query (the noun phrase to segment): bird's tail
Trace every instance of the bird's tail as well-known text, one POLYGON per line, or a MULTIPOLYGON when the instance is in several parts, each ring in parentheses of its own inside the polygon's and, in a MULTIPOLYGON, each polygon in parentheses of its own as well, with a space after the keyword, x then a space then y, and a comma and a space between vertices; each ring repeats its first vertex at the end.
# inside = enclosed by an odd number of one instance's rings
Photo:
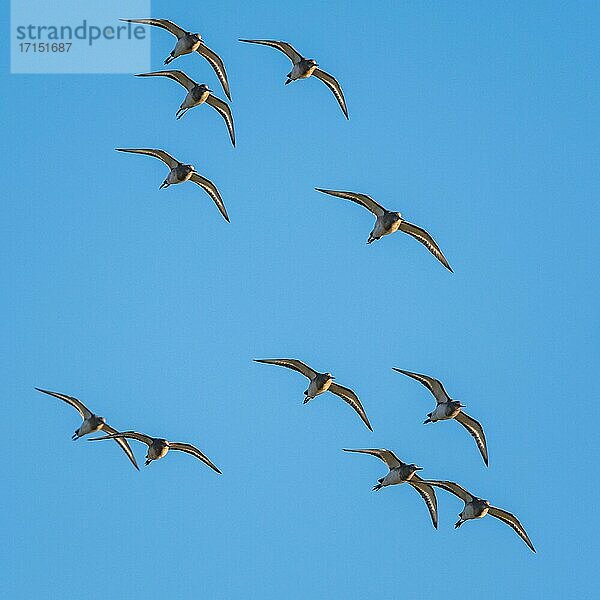
POLYGON ((454 528, 458 528, 465 522, 461 519, 458 519, 460 520, 455 523, 454 528))
POLYGON ((383 477, 382 479, 378 479, 378 484, 377 484, 373 487, 373 491, 378 491, 384 487, 382 481, 383 483, 383 477))
POLYGON ((284 85, 287 85, 293 81, 293 80, 288 77, 288 78, 285 83, 284 85))
POLYGON ((425 424, 432 422, 433 421, 429 418, 428 418, 422 423, 425 424))

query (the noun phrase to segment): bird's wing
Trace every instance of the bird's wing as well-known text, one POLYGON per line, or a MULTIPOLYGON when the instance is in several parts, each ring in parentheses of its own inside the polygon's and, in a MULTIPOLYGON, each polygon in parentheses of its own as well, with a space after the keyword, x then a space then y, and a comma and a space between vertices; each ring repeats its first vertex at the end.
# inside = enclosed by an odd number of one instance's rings
POLYGON ((450 398, 446 392, 441 382, 435 378, 425 375, 404 370, 397 368, 392 369, 406 375, 418 381, 428 388, 435 398, 438 404, 449 402, 450 398))
POLYGON ((134 153, 152 156, 162 161, 171 169, 177 167, 180 163, 174 158, 166 152, 162 150, 158 149, 132 149, 116 148, 117 151, 124 152, 134 153))
POLYGON ((191 444, 174 442, 170 442, 168 447, 172 450, 176 450, 185 452, 190 454, 194 456, 202 461, 211 468, 218 473, 221 474, 221 471, 197 448, 191 444))
POLYGON ((372 455, 378 458, 384 462, 389 468, 391 470, 406 465, 401 461, 400 461, 392 451, 385 449, 342 449, 347 452, 362 453, 372 455))
MULTIPOLYGON (((135 457, 126 439, 122 437, 116 437, 112 439, 121 447, 135 468, 139 470, 135 457)), ((119 433, 117 430, 105 423, 101 429, 110 435, 119 433)))
POLYGON ((468 431, 475 440, 486 466, 488 466, 488 456, 485 435, 482 427, 480 423, 468 415, 461 411, 456 415, 455 420, 462 424, 468 431))
POLYGON ((347 403, 356 411, 369 430, 373 431, 372 427, 369 421, 365 411, 358 397, 352 390, 335 383, 330 384, 329 391, 343 399, 347 403))
POLYGON ((206 103, 215 108, 224 119, 228 128, 230 136, 233 146, 235 146, 235 139, 234 124, 231 109, 228 104, 216 97, 211 94, 207 97, 206 103))
POLYGON ((177 25, 171 21, 164 19, 157 19, 148 18, 144 19, 120 19, 121 21, 148 25, 155 26, 165 29, 171 33, 179 39, 187 34, 187 32, 177 25))
POLYGON ((361 193, 331 190, 319 188, 315 188, 317 191, 352 201, 366 208, 377 217, 383 216, 387 210, 369 196, 361 193))
POLYGON ((536 551, 525 530, 518 519, 513 514, 493 506, 489 508, 488 514, 489 514, 499 519, 508 525, 521 537, 531 550, 535 553, 536 551))
POLYGON ((455 495, 461 499, 466 503, 473 501, 474 497, 472 494, 459 485, 455 483, 450 481, 440 480, 422 480, 427 484, 431 485, 435 487, 439 487, 455 495))
POLYGON ((153 438, 147 435, 138 432, 132 431, 128 431, 124 432, 118 432, 103 436, 94 438, 87 438, 91 441, 105 440, 108 439, 125 438, 134 439, 144 443, 149 446, 151 446, 153 442, 153 438))
POLYGON ((84 420, 90 418, 93 414, 79 399, 63 394, 59 393, 38 388, 35 388, 36 390, 41 392, 55 397, 64 401, 76 409, 84 420))
POLYGON ((315 378, 318 373, 301 361, 296 359, 281 358, 283 359, 254 359, 255 362, 270 364, 286 367, 296 371, 302 374, 306 377, 311 380, 315 378))
POLYGON ((428 232, 417 226, 406 221, 402 221, 399 227, 400 230, 412 236, 424 245, 449 271, 454 272, 440 249, 437 244, 428 232))
POLYGON ((195 172, 191 175, 190 180, 200 186, 208 193, 227 222, 230 222, 225 206, 218 190, 214 183, 195 172))
POLYGON ((196 86, 196 82, 195 82, 188 76, 183 72, 179 70, 165 70, 163 71, 151 72, 147 73, 137 74, 136 77, 149 77, 160 76, 169 78, 176 81, 189 91, 190 91, 196 86))
POLYGON ((211 65, 215 72, 229 100, 231 100, 230 89, 224 64, 221 58, 203 43, 201 43, 196 51, 203 56, 211 65))
POLYGON ((421 496, 425 502, 430 513, 433 525, 437 529, 438 525, 437 498, 434 489, 420 478, 418 475, 414 474, 412 478, 408 482, 421 496))
POLYGON ((318 68, 314 70, 313 75, 325 83, 330 90, 332 91, 340 106, 346 118, 349 119, 345 100, 342 89, 338 81, 331 75, 318 68))
POLYGON ((239 41, 250 43, 259 44, 269 46, 277 49, 286 54, 291 61, 295 64, 302 60, 302 55, 290 44, 286 42, 281 41, 267 40, 256 40, 240 39, 239 41))

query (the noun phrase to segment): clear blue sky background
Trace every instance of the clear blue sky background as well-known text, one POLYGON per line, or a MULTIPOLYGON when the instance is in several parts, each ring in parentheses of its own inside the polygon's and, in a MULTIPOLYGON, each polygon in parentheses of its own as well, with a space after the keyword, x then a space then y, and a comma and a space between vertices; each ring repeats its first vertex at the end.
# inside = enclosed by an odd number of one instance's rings
MULTIPOLYGON (((239 146, 232 149, 222 119, 205 106, 173 119, 185 91, 168 80, 140 80, 130 76, 10 76, 6 37, 1 85, 3 122, 2 330, 4 408, 0 426, 3 448, 0 566, 6 598, 276 598, 559 598, 593 598, 597 592, 597 463, 599 108, 600 11, 594 2, 558 3, 320 2, 171 2, 153 1, 153 13, 199 31, 227 63, 239 146), (342 447, 386 447, 425 467, 424 477, 453 479, 519 516, 539 551, 535 556, 509 528, 491 517, 453 530, 461 501, 439 491, 440 529, 435 532, 419 495, 405 485, 373 494, 370 487, 387 469, 374 458, 344 454, 342 447), (137 474, 114 444, 69 440, 80 421, 74 409, 32 390, 35 385, 76 395, 116 426, 198 444, 224 471, 220 477, 189 456, 174 453, 137 474), (366 192, 432 232, 456 271, 452 276, 415 240, 398 234, 366 247, 373 217, 356 205, 313 192, 315 186, 366 192), (433 401, 424 387, 390 370, 394 366, 435 375, 486 426, 491 464, 486 470, 471 438, 457 423, 421 424, 433 401), (328 393, 303 407, 304 378, 288 370, 252 363, 254 357, 297 356, 358 391, 376 432, 369 433, 350 408, 328 393), (290 63, 275 50, 237 43, 238 36, 288 40, 340 79, 351 117, 346 121, 329 91, 316 79, 283 86, 290 63), (226 224, 202 189, 190 184, 157 191, 167 171, 157 160, 115 153, 114 147, 164 147, 218 184, 233 222, 226 224)), ((172 64, 222 94, 212 69, 199 56, 187 56, 172 64)), ((159 69, 175 40, 158 30, 152 36, 153 67, 159 69)), ((135 444, 141 463, 146 447, 135 444)))

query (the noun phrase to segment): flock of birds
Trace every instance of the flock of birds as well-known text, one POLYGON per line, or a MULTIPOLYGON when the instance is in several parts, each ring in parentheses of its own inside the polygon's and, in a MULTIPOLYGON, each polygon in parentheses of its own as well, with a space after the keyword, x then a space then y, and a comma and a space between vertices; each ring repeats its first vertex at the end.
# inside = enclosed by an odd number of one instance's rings
MULTIPOLYGON (((389 449, 343 449, 347 452, 369 454, 384 461, 390 471, 372 488, 376 491, 389 486, 407 483, 417 491, 426 503, 434 528, 438 527, 437 500, 434 488, 439 488, 454 494, 465 503, 455 527, 459 527, 466 521, 481 518, 489 514, 509 525, 535 553, 535 548, 517 517, 509 512, 491 505, 489 501, 476 496, 452 481, 423 479, 416 473, 423 468, 402 461, 389 449)), ((140 470, 128 440, 136 440, 147 445, 146 465, 165 456, 171 449, 191 454, 220 474, 219 468, 195 446, 189 443, 173 442, 135 431, 119 431, 108 425, 104 417, 96 415, 77 398, 53 391, 36 388, 69 404, 78 411, 83 421, 71 438, 75 440, 91 433, 101 432, 105 434, 90 440, 113 440, 121 447, 134 467, 140 470)), ((375 216, 376 220, 367 242, 371 243, 399 230, 410 235, 419 241, 452 273, 451 267, 439 247, 427 231, 403 219, 400 213, 389 211, 366 194, 315 188, 320 192, 360 204, 375 216)), ((436 407, 427 415, 426 424, 452 419, 460 423, 474 439, 487 467, 488 453, 485 435, 481 424, 463 411, 464 405, 448 395, 440 381, 430 376, 395 368, 394 370, 414 379, 427 387, 436 400, 436 407)), ((298 359, 278 358, 274 359, 256 359, 256 362, 281 366, 298 372, 309 380, 308 388, 304 392, 304 403, 328 391, 339 397, 352 407, 369 430, 373 430, 363 405, 354 391, 335 383, 331 372, 320 373, 298 359)), ((197 52, 207 60, 214 70, 228 99, 232 100, 224 63, 219 56, 205 45, 200 34, 188 32, 169 20, 161 19, 122 19, 125 21, 164 28, 177 38, 176 45, 164 62, 169 64, 180 56, 197 52)), ((179 69, 138 74, 139 77, 166 77, 177 81, 188 91, 175 116, 178 120, 190 109, 205 103, 213 107, 225 120, 231 141, 235 147, 234 121, 229 105, 215 96, 207 84, 198 84, 179 69)), ((293 64, 284 84, 314 76, 323 81, 333 93, 347 119, 348 113, 344 95, 340 85, 333 76, 321 70, 315 60, 305 58, 289 43, 280 41, 241 39, 242 42, 270 46, 286 54, 293 64)), ((217 187, 209 180, 197 173, 193 165, 182 163, 163 150, 143 148, 117 148, 118 151, 154 156, 164 162, 171 169, 159 188, 163 188, 190 180, 200 186, 208 193, 225 219, 229 222, 229 216, 217 187)))

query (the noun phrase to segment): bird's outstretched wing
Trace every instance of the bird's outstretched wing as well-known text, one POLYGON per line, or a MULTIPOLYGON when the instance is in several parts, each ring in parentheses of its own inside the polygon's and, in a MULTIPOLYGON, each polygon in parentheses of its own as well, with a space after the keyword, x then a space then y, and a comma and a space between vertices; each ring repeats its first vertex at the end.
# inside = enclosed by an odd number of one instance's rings
POLYGON ((433 526, 437 529, 438 527, 437 498, 435 494, 435 490, 422 479, 418 475, 414 474, 412 478, 408 482, 421 496, 425 502, 430 513, 433 526))
POLYGON ((136 77, 154 77, 159 76, 166 77, 178 82, 185 88, 190 92, 197 84, 192 79, 183 72, 179 70, 165 70, 161 71, 137 74, 136 77))
POLYGON ((224 119, 226 123, 229 133, 231 141, 235 148, 235 140, 234 123, 232 114, 230 106, 223 101, 216 97, 211 94, 207 97, 206 103, 213 107, 224 119))
POLYGON ((123 438, 134 439, 138 441, 142 442, 149 446, 151 446, 153 442, 153 438, 147 435, 138 432, 132 431, 126 431, 124 432, 118 432, 103 436, 94 438, 88 438, 88 441, 97 441, 101 440, 123 438))
POLYGON ((301 61, 303 57, 292 45, 288 43, 283 41, 269 40, 258 40, 240 39, 239 41, 250 43, 259 44, 269 46, 277 49, 286 54, 291 61, 295 64, 301 61))
POLYGON ((202 461, 212 469, 221 475, 221 471, 210 461, 207 456, 202 453, 199 449, 192 445, 187 443, 169 442, 169 448, 172 450, 176 450, 185 452, 194 456, 202 461))
POLYGON ((329 391, 341 398, 355 410, 369 430, 373 431, 372 427, 369 421, 365 411, 357 395, 350 389, 335 383, 330 383, 329 391))
POLYGON ((346 452, 360 453, 372 455, 378 458, 384 462, 390 470, 406 465, 401 461, 400 461, 392 451, 385 449, 342 449, 346 452))
POLYGON ((410 235, 419 241, 451 272, 453 271, 445 257, 435 241, 427 231, 413 224, 406 221, 402 221, 399 227, 400 230, 410 235))
POLYGON ((406 375, 418 381, 428 388, 435 398, 438 404, 448 402, 451 400, 440 381, 432 377, 425 375, 404 370, 397 368, 393 368, 393 370, 406 375))
POLYGON ((62 400, 76 409, 84 420, 90 418, 93 414, 80 400, 74 397, 59 393, 38 388, 35 388, 36 390, 41 392, 55 397, 62 400))
POLYGON ((330 90, 332 91, 340 106, 346 118, 349 119, 346 103, 342 89, 338 81, 331 75, 318 68, 314 70, 313 75, 325 83, 330 90))
POLYGON ((171 21, 170 20, 162 19, 144 18, 146 19, 120 19, 121 21, 148 25, 155 26, 162 28, 168 31, 172 34, 179 39, 188 33, 183 29, 171 21))
POLYGON ((456 483, 454 482, 442 480, 423 480, 426 484, 443 489, 455 495, 461 499, 466 503, 473 501, 474 497, 472 494, 456 483))
POLYGON ((315 188, 317 191, 334 196, 349 200, 358 204, 364 207, 376 216, 379 217, 384 215, 387 210, 369 196, 361 193, 323 189, 321 188, 315 188))
POLYGON ((203 56, 210 64, 215 72, 222 86, 225 93, 231 102, 231 98, 230 89, 224 64, 221 58, 212 50, 203 43, 201 43, 196 51, 203 56))
MULTIPOLYGON (((126 439, 122 437, 115 437, 114 440, 123 450, 135 468, 139 470, 135 457, 126 439)), ((109 435, 120 433, 117 430, 107 424, 103 424, 101 429, 109 435)))
POLYGON ((475 440, 486 466, 488 466, 488 455, 485 435, 482 427, 480 423, 462 411, 456 415, 455 420, 462 424, 468 431, 475 440))
POLYGON ((171 169, 176 168, 180 163, 173 157, 163 150, 157 149, 134 149, 116 148, 117 151, 147 155, 157 158, 163 162, 171 169))
POLYGON ((488 514, 489 514, 499 519, 508 525, 521 537, 531 550, 535 553, 536 551, 532 543, 525 530, 518 519, 513 514, 493 506, 489 508, 488 514))
POLYGON ((209 195, 227 222, 230 222, 225 206, 218 190, 214 183, 195 172, 191 175, 190 180, 204 189, 209 195))
POLYGON ((254 359, 255 362, 270 364, 286 367, 296 371, 302 374, 306 377, 311 380, 315 378, 317 374, 317 372, 300 360, 294 359, 283 358, 279 359, 254 359))

